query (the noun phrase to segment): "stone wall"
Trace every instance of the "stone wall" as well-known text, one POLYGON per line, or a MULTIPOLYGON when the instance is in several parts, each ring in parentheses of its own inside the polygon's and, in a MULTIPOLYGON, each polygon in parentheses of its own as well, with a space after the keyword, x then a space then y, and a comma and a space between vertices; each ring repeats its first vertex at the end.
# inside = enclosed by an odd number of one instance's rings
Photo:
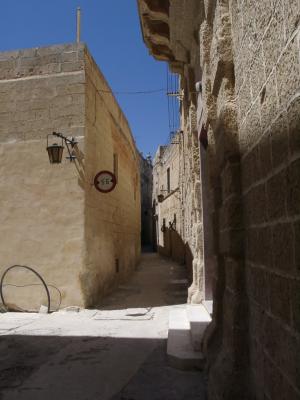
POLYGON ((145 41, 155 57, 168 60, 172 69, 181 74, 184 93, 182 120, 190 107, 197 106, 197 131, 201 143, 200 182, 201 186, 204 254, 204 276, 208 267, 205 252, 209 254, 211 283, 213 288, 213 321, 206 333, 203 345, 207 357, 208 389, 209 399, 300 399, 299 264, 298 250, 299 234, 299 127, 299 35, 300 1, 271 0, 260 2, 249 0, 180 1, 172 0, 162 19, 150 0, 140 0, 140 14, 145 41), (151 32, 156 20, 163 20, 170 30, 163 47, 158 45, 159 27, 151 32), (202 85, 193 86, 197 80, 202 85))
MULTIPOLYGON (((85 96, 84 52, 83 46, 67 45, 0 53, 0 146, 1 152, 0 205, 0 273, 13 264, 33 266, 43 277, 47 283, 55 285, 61 291, 63 299, 62 305, 83 304, 80 294, 80 286, 78 275, 83 263, 84 253, 83 243, 84 201, 84 192, 78 184, 78 175, 75 165, 65 160, 62 165, 50 165, 46 149, 46 137, 54 131, 75 136, 79 143, 79 147, 83 149, 85 96)), ((43 295, 43 291, 32 286, 23 288, 6 287, 5 292, 8 301, 14 303, 17 298, 17 304, 24 308, 40 308, 38 303, 43 295)), ((7 276, 7 282, 19 284, 39 283, 31 274, 14 271, 7 276)), ((50 288, 54 309, 58 304, 58 295, 56 290, 50 288)))
POLYGON ((300 179, 300 93, 299 35, 300 5, 298 1, 273 0, 258 4, 247 1, 233 1, 230 10, 234 43, 234 56, 239 129, 239 140, 241 155, 243 209, 245 229, 245 257, 246 289, 248 298, 249 326, 249 358, 251 385, 257 398, 279 399, 283 398, 296 399, 300 398, 300 294, 299 255, 300 179), (243 12, 242 7, 246 8, 250 12, 243 12))
MULTIPOLYGON (((202 225, 202 206, 201 201, 200 178, 199 149, 197 134, 196 117, 196 111, 195 104, 186 101, 184 98, 182 104, 182 114, 181 118, 182 132, 180 143, 180 180, 182 225, 180 233, 186 249, 186 265, 188 270, 192 275, 192 284, 189 289, 188 294, 188 302, 195 303, 199 303, 204 299, 203 270, 204 263, 202 225)), ((184 86, 185 82, 182 78, 182 89, 184 86)))
POLYGON ((138 263, 140 255, 140 224, 141 212, 139 156, 127 120, 121 111, 104 78, 89 53, 86 52, 86 117, 85 156, 85 173, 87 185, 85 196, 85 241, 86 245, 85 262, 86 267, 81 276, 81 282, 87 305, 93 305, 118 282, 126 279, 138 263), (114 157, 117 157, 117 166, 115 162, 117 181, 117 186, 111 193, 105 194, 99 193, 89 184, 99 170, 114 170, 114 157))
MULTIPOLYGON (((82 291, 82 278, 88 266, 86 255, 90 244, 85 239, 90 226, 86 221, 95 210, 89 207, 88 194, 96 191, 91 185, 93 176, 103 166, 112 169, 113 161, 91 167, 93 160, 87 150, 94 139, 89 137, 88 121, 86 117, 91 111, 91 106, 88 102, 87 60, 89 56, 84 44, 78 45, 63 45, 0 53, 0 151, 1 155, 0 200, 0 274, 8 267, 14 264, 28 265, 35 268, 49 284, 56 286, 62 292, 62 306, 73 305, 89 305, 96 302, 95 290, 100 297, 104 290, 100 284, 97 290, 89 288, 82 291), (78 159, 74 164, 66 160, 60 165, 50 165, 46 149, 46 137, 55 130, 67 136, 75 136, 79 143, 76 152, 78 159)), ((45 300, 42 289, 30 286, 24 288, 6 287, 5 292, 7 300, 24 308, 38 308, 45 300)), ((121 161, 120 177, 123 178, 122 169, 132 169, 135 162, 135 150, 125 118, 115 102, 108 105, 112 110, 113 115, 106 111, 108 126, 122 126, 128 137, 123 145, 128 161, 124 166, 121 161)), ((7 276, 7 282, 19 285, 39 283, 31 274, 14 271, 7 276)), ((101 251, 113 253, 111 269, 115 269, 115 244, 110 236, 109 246, 104 247, 101 251)), ((135 241, 128 251, 132 254, 131 269, 137 260, 138 245, 135 241)), ((58 305, 59 297, 56 289, 51 287, 52 309, 58 305)), ((128 218, 133 218, 132 223, 139 234, 139 216, 128 213, 128 218)), ((98 226, 107 230, 106 214, 102 214, 102 219, 98 221, 98 226)), ((102 245, 99 228, 95 228, 94 235, 100 249, 102 245)), ((119 184, 114 194, 120 202, 123 199, 119 184)), ((104 136, 111 142, 111 130, 104 130, 104 136)), ((135 207, 135 201, 129 197, 128 201, 129 207, 135 207)), ((108 158, 113 159, 113 150, 109 148, 108 158)), ((119 224, 118 227, 121 232, 123 225, 119 224)), ((92 72, 97 75, 96 69, 92 72)))

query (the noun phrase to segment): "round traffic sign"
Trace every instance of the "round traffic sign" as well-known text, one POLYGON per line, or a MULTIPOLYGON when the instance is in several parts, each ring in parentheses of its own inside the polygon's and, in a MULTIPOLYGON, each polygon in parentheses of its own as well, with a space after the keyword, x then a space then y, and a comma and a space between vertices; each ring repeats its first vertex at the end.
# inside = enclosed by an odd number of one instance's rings
POLYGON ((116 181, 116 177, 112 172, 108 171, 99 171, 101 172, 97 173, 94 179, 94 184, 97 190, 103 193, 107 193, 112 191, 115 187, 117 182, 116 181))

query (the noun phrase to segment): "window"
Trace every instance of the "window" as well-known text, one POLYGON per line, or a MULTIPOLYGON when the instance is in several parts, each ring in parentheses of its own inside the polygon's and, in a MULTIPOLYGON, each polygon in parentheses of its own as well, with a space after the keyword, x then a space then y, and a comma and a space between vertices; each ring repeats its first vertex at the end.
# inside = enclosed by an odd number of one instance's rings
POLYGON ((169 194, 170 191, 170 168, 168 168, 167 171, 167 190, 169 194))

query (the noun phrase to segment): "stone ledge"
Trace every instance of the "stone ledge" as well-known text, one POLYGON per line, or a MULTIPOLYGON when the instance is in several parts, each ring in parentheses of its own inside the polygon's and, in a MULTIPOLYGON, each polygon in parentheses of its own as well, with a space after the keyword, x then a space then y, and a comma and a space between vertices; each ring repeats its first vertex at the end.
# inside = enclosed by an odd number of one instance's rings
POLYGON ((202 351, 202 343, 205 332, 207 327, 211 321, 211 317, 204 305, 200 304, 188 304, 187 307, 187 315, 190 325, 190 331, 192 344, 195 351, 202 351))

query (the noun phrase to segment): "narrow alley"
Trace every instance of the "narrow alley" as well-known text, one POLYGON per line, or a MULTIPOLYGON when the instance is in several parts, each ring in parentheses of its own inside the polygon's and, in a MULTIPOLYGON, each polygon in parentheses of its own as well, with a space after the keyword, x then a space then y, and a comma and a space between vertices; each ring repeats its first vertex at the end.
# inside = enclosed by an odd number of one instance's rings
POLYGON ((132 400, 162 400, 205 399, 204 378, 201 371, 182 371, 168 366, 166 351, 169 311, 178 308, 182 308, 186 300, 187 283, 185 267, 161 257, 155 253, 143 253, 140 265, 126 285, 121 285, 113 291, 97 309, 80 309, 72 307, 50 314, 26 313, 10 313, 0 314, 0 350, 1 354, 0 375, 0 400, 64 399, 89 400, 95 399, 132 400))
POLYGON ((300 0, 134 0, 84 1, 80 8, 77 0, 3 0, 0 18, 0 400, 300 400, 300 0))

